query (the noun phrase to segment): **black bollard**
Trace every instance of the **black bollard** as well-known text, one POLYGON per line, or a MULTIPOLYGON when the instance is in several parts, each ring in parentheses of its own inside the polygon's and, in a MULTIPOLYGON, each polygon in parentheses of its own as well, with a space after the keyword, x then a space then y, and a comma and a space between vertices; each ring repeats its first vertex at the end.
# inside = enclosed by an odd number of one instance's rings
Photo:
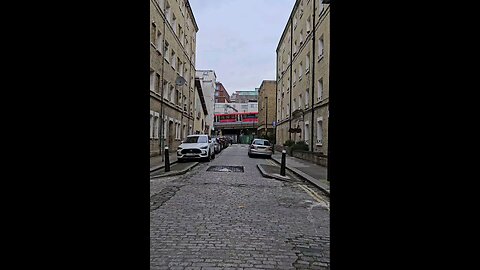
POLYGON ((282 150, 282 152, 281 167, 280 174, 281 176, 285 176, 286 159, 286 150, 282 150))
POLYGON ((165 172, 169 172, 170 171, 170 167, 169 154, 168 147, 165 147, 165 172))

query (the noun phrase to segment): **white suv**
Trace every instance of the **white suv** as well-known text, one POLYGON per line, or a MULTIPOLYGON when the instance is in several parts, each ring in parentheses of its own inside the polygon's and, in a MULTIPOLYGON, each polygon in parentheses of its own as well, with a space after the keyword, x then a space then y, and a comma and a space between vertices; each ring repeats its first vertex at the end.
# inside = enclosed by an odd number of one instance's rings
POLYGON ((177 150, 177 158, 179 162, 189 159, 205 159, 208 161, 215 158, 214 143, 210 136, 206 135, 202 135, 189 135, 182 143, 177 150))

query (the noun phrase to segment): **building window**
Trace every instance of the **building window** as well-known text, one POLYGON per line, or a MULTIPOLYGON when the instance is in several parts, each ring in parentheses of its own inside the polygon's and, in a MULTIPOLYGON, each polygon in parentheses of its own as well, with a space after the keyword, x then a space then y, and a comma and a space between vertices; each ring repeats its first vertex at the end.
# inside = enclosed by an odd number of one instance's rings
POLYGON ((171 85, 169 85, 170 89, 169 90, 169 102, 170 100, 173 104, 174 100, 174 87, 171 85))
POLYGON ((294 53, 293 51, 294 57, 296 55, 297 51, 297 42, 295 39, 294 44, 294 53))
POLYGON ((309 100, 309 90, 307 87, 305 95, 305 108, 308 108, 309 100))
POLYGON ((150 111, 150 138, 153 138, 154 134, 153 136, 154 126, 154 118, 153 113, 154 112, 150 111))
POLYGON ((171 58, 170 63, 175 70, 176 64, 176 56, 175 51, 172 50, 171 54, 171 58))
POLYGON ((164 80, 163 83, 163 98, 166 99, 167 99, 168 95, 168 89, 169 91, 168 82, 164 80))
POLYGON ((309 121, 305 121, 304 133, 304 137, 306 144, 309 144, 309 137, 310 133, 309 135, 310 131, 309 126, 309 121))
POLYGON ((171 9, 169 2, 167 0, 165 7, 165 15, 167 19, 167 21, 171 22, 170 21, 171 9))
POLYGON ((296 29, 297 23, 297 15, 296 13, 293 19, 294 29, 296 29))
POLYGON ((156 27, 155 23, 152 23, 151 26, 151 43, 155 44, 156 36, 156 27))
POLYGON ((160 74, 156 74, 155 91, 156 93, 160 93, 161 87, 161 85, 160 74))
POLYGON ((318 80, 318 100, 320 101, 322 99, 323 91, 323 78, 322 78, 318 80))
POLYGON ((301 29, 300 32, 300 47, 303 43, 303 29, 301 29))
POLYGON ((317 118, 317 135, 316 144, 318 145, 322 145, 323 143, 323 126, 322 128, 323 123, 323 119, 321 118, 317 118))
POLYGON ((162 46, 162 33, 159 31, 157 31, 156 40, 155 46, 156 44, 157 51, 161 52, 162 46))
POLYGON ((303 74, 303 64, 304 63, 300 62, 299 67, 299 82, 302 78, 303 74))
POLYGON ((309 71, 310 65, 310 52, 308 52, 306 56, 305 69, 305 73, 306 75, 309 71))
POLYGON ((177 98, 176 100, 178 105, 181 105, 181 102, 182 96, 179 90, 177 88, 176 93, 176 98, 177 98))
POLYGON ((306 34, 308 35, 310 33, 311 29, 311 21, 309 16, 307 19, 306 28, 306 32, 307 30, 306 34))
POLYGON ((321 16, 323 9, 324 11, 323 0, 319 0, 318 6, 319 10, 319 16, 321 16))
POLYGON ((153 91, 155 90, 155 72, 154 70, 150 70, 150 90, 153 91))
POLYGON ((324 45, 323 34, 319 39, 318 44, 319 50, 318 59, 321 60, 319 59, 323 58, 324 52, 324 45))
POLYGON ((298 104, 298 109, 303 109, 303 104, 302 106, 303 99, 302 98, 302 94, 299 95, 298 104))
POLYGON ((168 58, 169 54, 169 44, 165 39, 165 54, 164 58, 168 60, 169 62, 169 56, 168 58))
POLYGON ((178 35, 177 30, 177 21, 176 21, 177 19, 174 13, 172 11, 172 19, 171 26, 176 34, 178 35))
POLYGON ((296 69, 294 70, 293 79, 293 86, 297 85, 296 84, 296 78, 297 76, 296 69))

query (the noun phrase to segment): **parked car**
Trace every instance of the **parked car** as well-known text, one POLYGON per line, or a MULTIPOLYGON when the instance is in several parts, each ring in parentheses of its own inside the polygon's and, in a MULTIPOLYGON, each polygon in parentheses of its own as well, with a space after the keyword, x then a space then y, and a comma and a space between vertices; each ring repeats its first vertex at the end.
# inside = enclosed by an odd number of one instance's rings
POLYGON ((222 149, 222 145, 219 138, 213 138, 214 144, 214 150, 215 154, 221 153, 220 152, 222 149))
POLYGON ((229 142, 228 142, 227 138, 223 137, 220 137, 219 139, 222 146, 222 149, 224 149, 228 147, 229 146, 229 142))
POLYGON ((177 150, 177 158, 179 162, 189 159, 203 159, 209 161, 215 158, 215 154, 214 143, 210 136, 206 135, 189 135, 182 143, 177 150))
POLYGON ((257 155, 259 155, 271 157, 273 153, 273 147, 271 143, 267 140, 263 139, 254 139, 250 145, 248 152, 248 156, 251 157, 257 155))

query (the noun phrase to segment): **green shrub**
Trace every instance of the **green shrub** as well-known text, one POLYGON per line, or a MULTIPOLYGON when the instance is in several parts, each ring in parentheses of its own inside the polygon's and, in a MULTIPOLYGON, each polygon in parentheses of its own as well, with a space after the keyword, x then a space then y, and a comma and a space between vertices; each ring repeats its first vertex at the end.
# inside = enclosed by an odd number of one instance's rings
POLYGON ((296 143, 292 140, 288 140, 286 141, 285 141, 283 145, 285 146, 289 146, 289 147, 295 144, 296 143))
POLYGON ((297 142, 291 147, 292 151, 295 150, 299 150, 308 151, 309 149, 309 148, 305 141, 299 141, 297 142))

